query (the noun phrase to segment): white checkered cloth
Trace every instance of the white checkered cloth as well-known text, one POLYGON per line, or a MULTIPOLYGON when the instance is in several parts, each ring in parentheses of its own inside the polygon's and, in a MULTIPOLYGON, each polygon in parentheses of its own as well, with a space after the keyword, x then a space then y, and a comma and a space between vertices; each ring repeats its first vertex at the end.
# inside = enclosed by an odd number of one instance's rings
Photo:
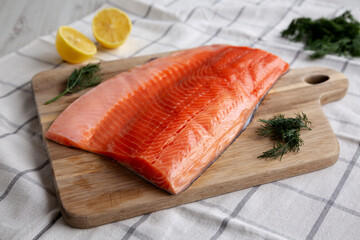
MULTIPOLYGON (((44 70, 69 65, 61 61, 54 47, 55 33, 38 38, 19 50, 0 58, 0 146, 0 239, 130 239, 314 239, 359 239, 360 235, 360 122, 360 78, 360 59, 330 56, 314 61, 308 60, 309 52, 302 50, 302 44, 290 42, 280 37, 280 33, 294 18, 305 16, 314 18, 337 16, 345 11, 348 7, 312 0, 276 0, 244 1, 222 0, 213 1, 171 0, 148 2, 143 1, 111 0, 105 6, 116 6, 128 13, 133 23, 132 34, 123 46, 114 50, 99 49, 96 59, 111 60, 217 43, 252 46, 274 53, 290 63, 293 68, 309 66, 326 66, 343 72, 351 83, 346 97, 339 101, 328 104, 323 108, 339 141, 341 148, 340 158, 334 165, 323 170, 243 190, 110 224, 86 230, 71 228, 64 221, 58 207, 48 158, 43 144, 30 82, 33 75, 44 70)), ((94 13, 70 25, 93 40, 90 24, 94 13)), ((356 18, 360 20, 360 9, 351 9, 356 18)))

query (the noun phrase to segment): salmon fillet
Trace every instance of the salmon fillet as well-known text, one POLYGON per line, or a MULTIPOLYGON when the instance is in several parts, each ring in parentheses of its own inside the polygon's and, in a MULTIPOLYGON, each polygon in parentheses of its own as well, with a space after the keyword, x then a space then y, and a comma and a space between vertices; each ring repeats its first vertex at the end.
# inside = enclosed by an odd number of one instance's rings
POLYGON ((166 57, 159 58, 120 74, 102 83, 79 98, 61 113, 46 133, 45 137, 61 144, 78 148, 110 157, 156 186, 172 194, 178 194, 187 188, 235 139, 246 127, 261 100, 278 78, 288 70, 289 65, 277 56, 259 49, 226 45, 211 45, 177 52, 166 57))

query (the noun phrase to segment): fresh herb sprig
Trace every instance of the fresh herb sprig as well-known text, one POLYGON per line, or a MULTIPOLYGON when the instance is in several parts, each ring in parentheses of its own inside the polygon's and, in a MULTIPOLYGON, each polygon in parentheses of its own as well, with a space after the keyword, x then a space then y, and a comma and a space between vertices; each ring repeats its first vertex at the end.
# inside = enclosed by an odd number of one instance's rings
POLYGON ((273 148, 264 152, 257 158, 274 159, 280 157, 280 161, 282 159, 283 155, 289 152, 298 152, 300 148, 303 144, 303 141, 300 137, 300 129, 306 129, 310 130, 312 129, 308 126, 312 125, 307 116, 303 113, 297 113, 292 119, 291 117, 287 118, 282 114, 275 115, 274 117, 268 120, 260 119, 259 121, 263 123, 257 130, 258 135, 268 137, 274 141, 273 148))
POLYGON ((305 45, 304 49, 315 51, 310 56, 311 59, 321 58, 328 54, 334 54, 348 56, 360 56, 360 24, 352 15, 349 10, 341 15, 332 19, 322 18, 314 20, 304 17, 295 19, 292 21, 286 30, 282 31, 281 35, 283 37, 296 42, 304 42, 305 45))
POLYGON ((46 102, 45 101, 45 105, 49 104, 55 101, 61 97, 68 93, 74 93, 83 89, 97 85, 101 82, 102 78, 102 76, 100 73, 100 63, 96 64, 89 64, 79 69, 75 69, 68 78, 66 88, 64 91, 57 96, 46 102))

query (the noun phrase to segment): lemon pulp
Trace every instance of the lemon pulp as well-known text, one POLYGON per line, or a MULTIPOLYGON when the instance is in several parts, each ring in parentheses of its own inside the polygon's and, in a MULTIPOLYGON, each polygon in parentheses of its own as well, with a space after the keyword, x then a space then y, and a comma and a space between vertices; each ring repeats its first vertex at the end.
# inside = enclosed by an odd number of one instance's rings
POLYGON ((60 56, 66 61, 72 63, 80 63, 85 61, 91 58, 98 51, 94 43, 84 35, 75 29, 68 26, 61 26, 58 30, 56 38, 56 43, 55 41, 56 48, 60 56))
POLYGON ((114 48, 118 47, 124 43, 128 37, 130 33, 132 26, 130 19, 126 13, 116 8, 104 8, 97 13, 94 18, 92 22, 92 28, 93 34, 96 40, 103 46, 107 48, 114 48))

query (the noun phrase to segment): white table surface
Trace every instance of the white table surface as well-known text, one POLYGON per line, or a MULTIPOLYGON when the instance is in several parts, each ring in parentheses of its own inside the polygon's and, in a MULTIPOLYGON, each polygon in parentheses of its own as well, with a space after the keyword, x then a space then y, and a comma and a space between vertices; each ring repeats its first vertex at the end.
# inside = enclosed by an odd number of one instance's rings
MULTIPOLYGON (((101 6, 106 0, 63 0, 59 1, 55 0, 33 0, 29 1, 23 0, 0 0, 0 27, 1 31, 0 38, 0 57, 17 49, 25 45, 37 37, 48 34, 56 30, 59 26, 68 24, 77 20, 91 13, 101 6)), ((351 7, 360 7, 360 1, 346 0, 328 0, 329 2, 341 4, 351 9, 351 7)))
POLYGON ((37 37, 48 34, 56 30, 59 26, 68 24, 77 20, 93 12, 101 6, 106 0, 63 0, 59 1, 55 0, 33 0, 29 1, 25 0, 1 0, 0 15, 0 26, 1 31, 0 40, 0 57, 17 49, 25 45, 37 37))

